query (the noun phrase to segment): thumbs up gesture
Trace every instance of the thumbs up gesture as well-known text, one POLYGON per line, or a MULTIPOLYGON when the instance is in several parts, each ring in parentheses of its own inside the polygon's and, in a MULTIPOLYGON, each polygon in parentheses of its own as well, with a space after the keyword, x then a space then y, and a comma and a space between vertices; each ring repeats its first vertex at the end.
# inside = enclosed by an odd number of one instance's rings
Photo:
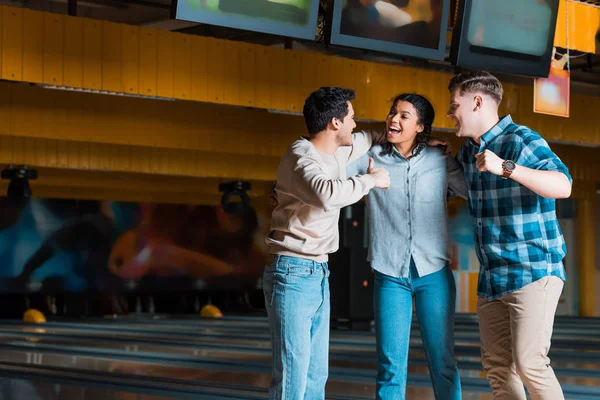
POLYGON ((385 168, 375 167, 374 159, 370 157, 369 162, 369 166, 367 172, 367 174, 371 176, 375 181, 375 187, 379 188, 388 189, 390 186, 390 178, 389 173, 385 168))

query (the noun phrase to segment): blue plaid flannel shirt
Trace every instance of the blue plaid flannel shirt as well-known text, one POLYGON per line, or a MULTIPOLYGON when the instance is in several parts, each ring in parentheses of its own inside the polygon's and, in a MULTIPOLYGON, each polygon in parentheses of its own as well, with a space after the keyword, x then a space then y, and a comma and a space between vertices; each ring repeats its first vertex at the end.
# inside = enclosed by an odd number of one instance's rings
POLYGON ((470 139, 466 141, 458 152, 457 159, 463 167, 469 194, 468 204, 476 232, 475 239, 477 256, 481 264, 477 290, 478 296, 492 300, 517 290, 545 276, 556 276, 566 281, 566 275, 562 260, 566 254, 566 245, 556 215, 555 200, 542 197, 511 179, 504 179, 488 172, 481 173, 477 170, 475 154, 488 149, 503 159, 513 160, 519 165, 538 170, 552 170, 562 172, 572 181, 567 168, 539 134, 524 126, 514 124, 510 115, 504 117, 489 131, 480 138, 480 146, 470 139))

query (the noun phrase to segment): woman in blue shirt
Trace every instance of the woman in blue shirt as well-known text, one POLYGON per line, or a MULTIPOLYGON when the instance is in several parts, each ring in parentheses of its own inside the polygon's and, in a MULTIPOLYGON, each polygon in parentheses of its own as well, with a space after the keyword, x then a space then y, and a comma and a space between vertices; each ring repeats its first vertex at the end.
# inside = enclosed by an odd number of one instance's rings
POLYGON ((450 196, 459 195, 466 198, 466 186, 462 170, 454 158, 435 147, 427 147, 427 140, 431 132, 434 115, 434 108, 427 99, 417 94, 401 94, 395 98, 386 120, 387 144, 373 146, 367 154, 347 168, 347 176, 362 175, 371 167, 383 167, 389 171, 391 179, 390 189, 370 191, 366 198, 370 233, 369 258, 375 274, 374 307, 378 362, 377 387, 377 399, 405 399, 411 321, 414 301, 436 399, 451 400, 461 399, 460 379, 453 352, 456 291, 453 274, 449 266, 449 242, 446 200, 450 196))

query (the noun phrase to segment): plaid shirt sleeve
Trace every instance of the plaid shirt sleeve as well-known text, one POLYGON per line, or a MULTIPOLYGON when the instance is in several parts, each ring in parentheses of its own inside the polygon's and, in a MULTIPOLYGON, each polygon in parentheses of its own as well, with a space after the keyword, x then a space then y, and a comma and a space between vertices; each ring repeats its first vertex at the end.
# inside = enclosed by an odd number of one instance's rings
POLYGON ((568 169, 558 156, 551 150, 547 142, 535 132, 531 131, 517 146, 517 152, 518 156, 514 159, 517 164, 530 168, 539 170, 556 171, 560 172, 566 175, 570 182, 572 183, 572 178, 568 171, 568 169))

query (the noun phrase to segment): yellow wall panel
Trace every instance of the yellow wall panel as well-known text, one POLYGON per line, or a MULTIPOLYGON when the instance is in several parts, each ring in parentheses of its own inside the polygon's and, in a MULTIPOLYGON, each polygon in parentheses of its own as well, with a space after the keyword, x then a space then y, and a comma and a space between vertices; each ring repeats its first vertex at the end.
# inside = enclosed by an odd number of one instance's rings
POLYGON ((45 132, 44 137, 52 137, 84 141, 89 139, 89 133, 92 127, 86 128, 82 128, 89 122, 83 120, 83 105, 82 98, 85 98, 85 95, 81 93, 73 93, 61 91, 52 92, 48 104, 54 104, 50 101, 54 98, 56 104, 63 105, 56 109, 55 106, 48 107, 48 111, 56 115, 61 115, 60 119, 64 124, 54 127, 45 124, 44 129, 45 132))
POLYGON ((510 114, 514 117, 518 117, 519 94, 519 86, 514 84, 507 83, 503 85, 504 87, 504 93, 503 100, 501 104, 499 112, 503 115, 510 114))
POLYGON ((47 164, 44 166, 51 167, 57 167, 58 165, 58 140, 52 139, 46 141, 46 160, 47 164))
MULTIPOLYGON (((20 118, 14 122, 20 126, 14 131, 33 137, 40 137, 44 136, 46 127, 44 123, 45 116, 53 111, 53 105, 48 101, 53 99, 49 91, 37 91, 30 87, 26 87, 17 94, 20 98, 14 103, 15 107, 18 103, 19 110, 17 114, 20 118)), ((54 129, 56 130, 59 128, 55 126, 54 129)))
POLYGON ((386 99, 385 106, 383 112, 388 112, 391 105, 391 99, 399 93, 398 87, 399 87, 400 74, 401 68, 396 66, 387 65, 386 73, 387 79, 387 83, 388 91, 386 94, 386 99))
POLYGON ((14 161, 12 152, 13 148, 13 136, 0 136, 0 161, 9 164, 13 163, 14 161))
POLYGON ((145 28, 141 28, 139 33, 140 43, 139 55, 140 59, 139 66, 139 80, 140 90, 139 94, 143 95, 156 96, 157 88, 157 67, 158 31, 145 28))
POLYGON ((2 34, 2 50, 3 54, 2 59, 2 79, 11 80, 22 80, 23 68, 23 9, 3 6, 1 26, 2 34))
MULTIPOLYGON (((2 72, 2 68, 3 62, 2 64, 3 54, 3 37, 4 35, 2 27, 0 27, 0 78, 3 77, 2 72)), ((5 11, 6 7, 2 6, 0 6, 0 22, 3 22, 3 14, 5 11)))
POLYGON ((452 129, 454 128, 454 124, 447 116, 447 112, 449 108, 450 94, 447 88, 448 83, 452 76, 449 74, 439 72, 434 74, 432 78, 430 99, 436 112, 436 116, 434 122, 434 126, 437 126, 441 128, 452 129))
POLYGON ((127 25, 121 25, 121 38, 122 42, 121 51, 121 62, 122 86, 120 92, 139 94, 139 53, 140 45, 139 28, 127 25))
POLYGON ((43 82, 47 84, 63 86, 63 73, 64 67, 63 63, 64 45, 64 17, 58 14, 45 14, 44 19, 44 61, 43 66, 44 70, 43 77, 43 82))
POLYGON ((207 89, 208 81, 208 66, 210 62, 207 51, 206 40, 205 38, 199 36, 191 35, 191 42, 191 99, 197 101, 208 101, 208 93, 207 89))
POLYGON ((68 142, 63 140, 59 140, 57 143, 57 166, 60 168, 68 168, 69 164, 68 149, 68 142))
POLYGON ((79 146, 79 142, 71 141, 65 141, 66 145, 67 163, 67 168, 75 168, 79 169, 81 164, 80 157, 79 146))
POLYGON ((114 148, 117 146, 110 144, 100 144, 99 149, 100 169, 103 171, 112 171, 117 166, 114 163, 114 153, 115 155, 114 148))
POLYGON ((367 110, 369 107, 367 94, 369 82, 369 76, 367 62, 358 60, 354 62, 356 63, 355 73, 355 82, 356 98, 353 103, 356 119, 365 119, 367 115, 367 110))
POLYGON ((152 164, 150 148, 146 147, 138 147, 132 149, 132 170, 137 171, 143 173, 149 173, 152 164))
POLYGON ((225 57, 223 86, 223 102, 227 104, 238 105, 242 105, 239 94, 239 84, 241 73, 241 55, 240 53, 242 46, 239 42, 229 41, 224 41, 223 43, 225 50, 225 57))
POLYGON ((157 44, 157 74, 158 78, 157 83, 157 96, 171 98, 175 97, 174 94, 174 61, 175 57, 174 40, 174 36, 172 33, 165 31, 158 31, 157 44))
POLYGON ((318 89, 317 82, 318 82, 317 73, 317 54, 310 52, 305 52, 299 58, 299 62, 301 65, 301 73, 300 78, 301 84, 299 89, 301 93, 300 94, 302 97, 302 107, 305 100, 309 94, 318 89))
POLYGON ((174 53, 174 97, 185 100, 191 100, 191 35, 176 34, 173 39, 174 53))
POLYGON ((45 139, 35 138, 33 147, 35 150, 34 163, 31 165, 47 165, 48 140, 45 139))
MULTIPOLYGON (((67 128, 67 125, 76 122, 67 119, 67 114, 72 110, 63 106, 62 106, 60 102, 66 102, 66 93, 62 92, 56 92, 47 90, 42 92, 40 97, 44 103, 44 111, 41 116, 41 120, 43 125, 43 134, 45 137, 56 138, 64 138, 66 129, 72 131, 72 127, 67 128), (53 100, 58 102, 56 104, 53 100)), ((84 131, 80 126, 80 130, 76 135, 81 136, 84 131)), ((37 136, 43 135, 41 133, 36 135, 37 136)))
POLYGON ((317 64, 317 72, 316 77, 317 79, 316 84, 317 88, 324 86, 330 86, 331 79, 330 75, 331 69, 331 61, 333 57, 325 55, 318 54, 316 58, 317 64))
POLYGON ((83 52, 84 30, 83 19, 69 16, 63 16, 64 24, 64 48, 63 62, 64 68, 63 81, 65 86, 74 87, 83 87, 83 52))
POLYGON ((89 169, 90 167, 90 143, 83 142, 79 142, 80 162, 80 168, 83 169, 89 169))
POLYGON ((116 146, 117 148, 115 153, 117 158, 114 164, 117 166, 115 169, 122 171, 128 172, 132 171, 131 147, 126 146, 116 146))
MULTIPOLYGON (((335 57, 334 60, 338 60, 340 70, 335 70, 336 74, 342 75, 341 76, 342 81, 340 82, 344 88, 355 88, 356 84, 357 74, 357 65, 355 60, 350 60, 339 57, 335 57)), ((336 64, 332 62, 332 68, 336 64)), ((332 71, 330 74, 334 72, 332 71)), ((316 88, 312 89, 315 90, 316 88)))
POLYGON ((122 30, 121 25, 103 20, 102 25, 102 89, 107 91, 118 92, 122 91, 122 78, 121 74, 122 60, 122 30))
POLYGON ((379 121, 386 118, 389 108, 389 99, 391 95, 390 87, 388 85, 389 80, 387 72, 388 72, 387 66, 383 64, 370 63, 369 66, 369 70, 370 88, 367 93, 368 102, 370 109, 369 115, 375 116, 379 121))
POLYGON ((28 82, 43 83, 44 65, 44 30, 45 32, 44 18, 47 14, 37 11, 27 9, 23 9, 23 15, 24 25, 28 27, 23 31, 23 80, 28 82))
POLYGON ((29 87, 18 88, 12 84, 11 89, 10 103, 5 106, 10 107, 10 134, 16 136, 28 136, 28 123, 31 118, 32 112, 37 113, 37 110, 30 105, 31 95, 31 91, 29 87))
POLYGON ((150 173, 157 174, 161 172, 164 161, 163 157, 161 157, 163 153, 162 153, 160 148, 155 147, 151 147, 150 150, 150 154, 151 158, 153 161, 151 165, 150 166, 150 173))
POLYGON ((255 62, 256 67, 255 69, 256 73, 255 77, 256 91, 256 106, 261 108, 270 109, 272 104, 271 97, 272 92, 271 87, 270 65, 269 48, 265 47, 259 47, 257 50, 255 62))
POLYGON ((269 48, 268 51, 269 63, 268 67, 270 71, 269 76, 271 84, 270 88, 271 90, 271 103, 270 107, 273 109, 282 110, 287 110, 285 94, 287 81, 285 67, 286 69, 285 56, 286 50, 277 48, 269 48))
POLYGON ((195 175, 196 157, 196 152, 190 151, 178 151, 178 155, 183 162, 184 167, 181 169, 180 173, 184 175, 195 175))
POLYGON ((27 162, 25 155, 25 142, 24 144, 26 138, 22 137, 14 136, 12 142, 12 147, 13 145, 12 152, 13 162, 17 164, 26 164, 27 162))
POLYGON ((287 51, 284 54, 285 68, 284 66, 286 80, 285 85, 286 109, 295 112, 302 112, 303 106, 307 95, 303 86, 302 85, 302 79, 298 79, 302 76, 302 64, 300 61, 300 56, 297 52, 287 51))
POLYGON ((102 87, 102 38, 103 34, 102 29, 102 22, 96 20, 84 19, 83 24, 83 83, 83 87, 101 91, 102 87))
POLYGON ((211 102, 220 103, 224 103, 225 73, 225 41, 209 38, 206 39, 207 55, 209 59, 208 68, 207 100, 211 102))
POLYGON ((36 144, 35 146, 36 138, 27 137, 22 139, 23 147, 23 163, 27 165, 27 160, 35 160, 36 158, 36 144))
POLYGON ((0 82, 0 135, 9 135, 11 131, 10 121, 11 101, 11 84, 6 82, 0 82))
POLYGON ((344 65, 348 60, 344 59, 340 57, 333 57, 330 64, 331 71, 329 73, 330 78, 329 85, 337 87, 345 88, 349 88, 353 86, 346 85, 346 83, 344 80, 344 65))
POLYGON ((241 48, 240 67, 239 93, 240 99, 240 105, 251 106, 255 106, 256 102, 256 83, 254 79, 256 72, 256 53, 257 49, 254 47, 244 46, 241 48))
POLYGON ((99 148, 100 144, 98 143, 90 143, 89 158, 89 162, 90 170, 101 170, 99 155, 99 148))
POLYGON ((402 67, 394 67, 395 81, 395 94, 410 92, 414 87, 412 86, 412 82, 416 81, 416 70, 410 68, 402 67))

